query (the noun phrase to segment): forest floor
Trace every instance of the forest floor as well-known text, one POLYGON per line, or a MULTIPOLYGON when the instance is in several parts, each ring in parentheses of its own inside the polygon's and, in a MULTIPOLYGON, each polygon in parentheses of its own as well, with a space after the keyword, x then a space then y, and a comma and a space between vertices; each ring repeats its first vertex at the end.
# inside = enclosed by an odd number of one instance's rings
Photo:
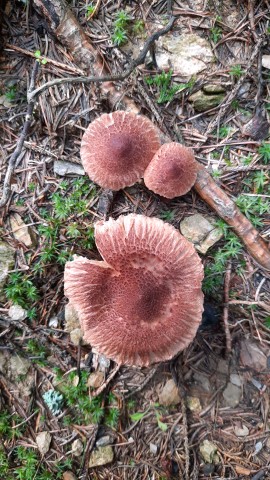
MULTIPOLYGON (((55 10, 47 5, 61 4, 59 0, 15 2, 2 2, 2 23, 0 81, 0 100, 1 140, 0 177, 3 188, 1 205, 0 248, 12 247, 9 273, 1 293, 0 332, 0 478, 8 480, 145 479, 270 479, 270 421, 269 416, 270 360, 270 275, 255 263, 240 241, 193 190, 183 197, 168 201, 149 191, 142 182, 111 195, 92 183, 82 170, 79 152, 81 138, 86 127, 101 114, 122 107, 117 102, 112 106, 101 85, 65 82, 44 89, 35 99, 34 109, 25 140, 13 166, 10 162, 26 121, 25 116, 28 110, 27 89, 36 63, 35 88, 51 80, 90 75, 83 58, 79 59, 64 31, 60 34, 53 22, 55 10), (178 228, 181 220, 197 213, 212 219, 224 236, 201 257, 205 268, 205 311, 202 325, 191 345, 171 361, 145 368, 119 366, 92 352, 90 346, 71 336, 67 327, 67 302, 63 290, 64 263, 75 254, 100 259, 94 240, 94 222, 109 215, 114 218, 132 212, 160 218, 178 228), (60 394, 52 407, 44 393, 57 390, 60 394), (53 15, 50 23, 46 9, 53 15), (12 311, 14 304, 22 308, 12 311)), ((116 82, 116 91, 157 125, 165 135, 194 149, 196 157, 251 221, 267 242, 270 234, 270 143, 269 139, 270 13, 268 1, 209 0, 120 2, 115 0, 90 2, 71 0, 65 8, 77 18, 79 26, 112 73, 123 72, 151 34, 165 26, 172 14, 178 17, 166 37, 177 43, 179 36, 196 35, 208 43, 211 59, 194 58, 192 67, 201 61, 208 62, 195 73, 182 71, 181 55, 170 59, 170 46, 162 44, 164 37, 157 42, 156 57, 150 56, 125 80, 116 82), (208 104, 200 109, 193 96, 197 92, 207 98, 208 104), (169 65, 161 67, 165 54, 169 65)))

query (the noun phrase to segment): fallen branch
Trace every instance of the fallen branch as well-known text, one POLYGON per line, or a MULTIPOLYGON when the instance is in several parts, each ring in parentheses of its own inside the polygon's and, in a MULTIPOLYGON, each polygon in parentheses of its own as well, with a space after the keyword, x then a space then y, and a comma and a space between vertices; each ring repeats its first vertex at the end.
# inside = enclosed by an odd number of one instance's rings
POLYGON ((131 75, 132 72, 140 65, 144 63, 147 54, 150 48, 153 44, 159 37, 164 35, 170 31, 177 17, 172 17, 168 23, 164 28, 159 30, 153 34, 147 39, 141 52, 135 59, 131 61, 130 65, 122 73, 118 73, 114 75, 92 76, 69 77, 57 79, 47 82, 28 94, 28 101, 32 101, 35 97, 39 96, 42 92, 50 87, 67 83, 82 83, 86 84, 93 83, 103 83, 109 82, 122 81, 131 75))
POLYGON ((269 247, 252 224, 241 212, 234 202, 227 195, 215 182, 211 176, 203 166, 198 163, 198 173, 194 188, 200 196, 227 224, 231 226, 234 232, 238 235, 253 258, 259 265, 265 269, 270 271, 270 252, 269 247))
MULTIPOLYGON (((13 153, 10 158, 4 181, 2 197, 0 201, 0 208, 3 208, 6 204, 8 202, 10 191, 11 178, 15 168, 17 160, 22 150, 23 145, 26 138, 27 137, 32 120, 32 116, 35 103, 34 97, 28 101, 27 113, 26 113, 24 126, 20 136, 16 147, 13 153)), ((38 61, 36 61, 32 72, 28 93, 34 90, 35 83, 39 67, 38 61)))

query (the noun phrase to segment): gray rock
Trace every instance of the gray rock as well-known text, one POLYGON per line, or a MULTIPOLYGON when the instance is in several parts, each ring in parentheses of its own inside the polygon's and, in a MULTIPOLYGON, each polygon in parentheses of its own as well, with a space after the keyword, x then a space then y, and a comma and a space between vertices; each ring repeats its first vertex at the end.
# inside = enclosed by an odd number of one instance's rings
POLYGON ((4 293, 3 288, 6 282, 8 275, 8 271, 12 269, 14 266, 14 259, 15 251, 8 243, 0 241, 0 301, 5 301, 5 297, 4 293))
POLYGON ((9 308, 8 313, 9 316, 12 320, 16 321, 20 321, 24 320, 27 316, 27 311, 22 308, 21 306, 17 305, 13 305, 9 308))
POLYGON ((93 451, 90 457, 89 464, 89 468, 105 465, 112 462, 114 458, 114 454, 113 450, 111 446, 103 446, 105 447, 100 447, 93 451))
POLYGON ((205 440, 200 444, 199 449, 200 453, 205 463, 213 463, 215 459, 215 455, 217 454, 217 450, 218 448, 214 443, 209 441, 210 440, 205 440))
POLYGON ((82 453, 84 448, 83 444, 80 439, 76 439, 72 444, 71 448, 72 450, 72 454, 75 456, 79 457, 82 453))
POLYGON ((65 307, 65 323, 66 321, 65 330, 66 332, 70 333, 71 331, 81 327, 79 319, 77 312, 70 302, 65 307))
POLYGON ((17 241, 22 243, 26 246, 30 248, 34 246, 36 242, 36 237, 32 229, 26 225, 22 219, 19 214, 15 213, 9 216, 9 221, 11 229, 13 233, 14 237, 17 241))
POLYGON ((205 93, 210 94, 218 94, 223 93, 225 92, 225 88, 220 84, 219 85, 215 84, 210 84, 203 86, 202 89, 205 93))
POLYGON ((26 375, 31 366, 31 363, 26 359, 16 354, 10 357, 9 365, 11 376, 14 379, 21 375, 26 375))
POLYGON ((166 382, 159 395, 159 401, 160 405, 167 406, 179 404, 181 400, 179 394, 178 389, 173 379, 171 379, 166 382))
POLYGON ((204 93, 201 89, 199 91, 191 95, 190 95, 188 100, 193 103, 194 109, 198 112, 203 112, 213 108, 217 106, 222 102, 226 95, 222 93, 218 94, 208 94, 204 93))
POLYGON ((270 55, 263 55, 262 58, 262 66, 265 68, 270 69, 270 55))
POLYGON ((54 165, 54 174, 56 174, 60 176, 66 176, 70 175, 81 176, 85 175, 85 172, 82 166, 78 164, 72 162, 57 160, 55 160, 54 165))
POLYGON ((249 435, 249 430, 246 426, 246 425, 243 424, 242 426, 237 426, 237 424, 234 428, 234 432, 236 436, 240 437, 244 437, 248 435, 249 435))
POLYGON ((221 239, 223 235, 220 229, 216 228, 214 224, 214 220, 209 217, 205 217, 200 214, 196 214, 185 218, 180 224, 180 230, 183 236, 195 245, 196 250, 203 254, 205 254, 208 250, 211 247, 221 239))
POLYGON ((229 382, 223 392, 223 397, 225 401, 226 406, 232 407, 232 408, 236 407, 240 403, 242 392, 241 388, 229 382))
POLYGON ((50 318, 48 323, 49 327, 53 328, 57 328, 58 326, 58 317, 56 316, 54 316, 50 318))
POLYGON ((192 34, 176 35, 169 35, 165 36, 158 42, 159 44, 156 56, 157 63, 160 69, 172 68, 176 74, 185 77, 190 77, 206 69, 210 63, 214 62, 214 56, 209 43, 207 40, 193 33, 192 34))
POLYGON ((112 443, 113 442, 112 438, 108 435, 107 435, 100 437, 96 442, 96 447, 103 447, 108 445, 112 443))
POLYGON ((230 381, 232 384, 237 386, 240 387, 243 385, 243 381, 242 376, 241 378, 238 374, 232 373, 230 376, 230 381))
POLYGON ((201 373, 197 372, 195 372, 193 376, 194 380, 207 392, 211 392, 211 387, 210 382, 208 376, 205 375, 201 373))
POLYGON ((42 455, 44 455, 49 451, 51 440, 52 438, 50 433, 46 431, 39 433, 36 438, 36 442, 39 450, 42 455))
POLYGON ((264 353, 262 345, 257 342, 251 339, 247 338, 240 341, 240 364, 245 367, 248 367, 259 372, 267 370, 267 357, 270 352, 264 353))
POLYGON ((156 455, 158 450, 158 448, 156 444, 150 443, 149 447, 150 451, 153 455, 156 455))

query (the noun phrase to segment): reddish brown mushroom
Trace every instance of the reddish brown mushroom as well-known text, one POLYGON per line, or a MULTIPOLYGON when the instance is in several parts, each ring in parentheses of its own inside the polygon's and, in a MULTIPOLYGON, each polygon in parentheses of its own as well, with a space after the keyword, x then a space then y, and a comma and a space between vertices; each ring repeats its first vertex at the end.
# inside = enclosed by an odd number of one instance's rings
POLYGON ((65 273, 65 293, 78 312, 85 339, 100 352, 122 364, 145 366, 155 362, 169 359, 189 345, 195 335, 201 320, 203 307, 203 295, 201 289, 203 270, 201 261, 193 246, 173 227, 161 220, 140 215, 131 214, 114 220, 98 222, 95 229, 96 244, 104 261, 95 261, 80 257, 66 264, 65 273))
POLYGON ((145 169, 160 146, 160 141, 158 132, 150 120, 143 116, 123 111, 118 111, 111 113, 102 115, 91 123, 86 130, 83 136, 81 144, 81 158, 83 166, 86 172, 92 180, 104 188, 116 190, 132 185, 138 181, 143 175, 145 169))
POLYGON ((145 185, 151 190, 156 193, 167 198, 172 198, 186 194, 192 187, 196 181, 197 171, 197 163, 193 154, 192 150, 177 143, 172 142, 165 144, 157 151, 152 160, 146 169, 144 176, 145 185))

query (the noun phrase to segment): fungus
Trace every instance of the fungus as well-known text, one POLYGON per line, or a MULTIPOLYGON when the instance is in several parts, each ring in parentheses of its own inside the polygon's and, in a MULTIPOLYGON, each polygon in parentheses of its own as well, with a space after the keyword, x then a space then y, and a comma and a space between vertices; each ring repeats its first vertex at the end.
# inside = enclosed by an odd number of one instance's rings
POLYGON ((201 289, 203 274, 202 263, 193 245, 189 242, 172 226, 159 219, 133 214, 117 218, 98 222, 95 227, 96 245, 104 261, 93 261, 80 256, 65 265, 65 293, 78 312, 85 339, 101 353, 121 364, 146 366, 155 362, 167 360, 186 347, 193 339, 201 321, 203 308, 203 295, 201 289))
POLYGON ((194 157, 192 150, 177 143, 171 142, 161 146, 146 169, 144 176, 145 185, 151 190, 156 193, 167 198, 172 198, 186 194, 192 187, 196 181, 197 173, 197 163, 194 157))
POLYGON ((117 111, 112 113, 102 115, 91 123, 86 130, 83 136, 81 144, 81 158, 83 166, 86 172, 92 180, 104 188, 113 190, 117 190, 134 184, 142 177, 145 170, 155 153, 160 148, 160 141, 158 132, 150 120, 143 116, 123 111, 117 111))

